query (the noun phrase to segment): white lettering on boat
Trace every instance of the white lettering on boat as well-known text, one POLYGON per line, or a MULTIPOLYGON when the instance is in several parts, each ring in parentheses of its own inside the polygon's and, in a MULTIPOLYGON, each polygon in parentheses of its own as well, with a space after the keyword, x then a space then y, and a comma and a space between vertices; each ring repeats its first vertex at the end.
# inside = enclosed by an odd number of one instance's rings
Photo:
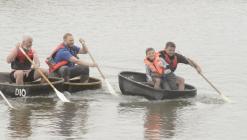
POLYGON ((25 97, 26 95, 26 90, 24 89, 20 89, 16 88, 15 90, 15 94, 16 96, 25 97))

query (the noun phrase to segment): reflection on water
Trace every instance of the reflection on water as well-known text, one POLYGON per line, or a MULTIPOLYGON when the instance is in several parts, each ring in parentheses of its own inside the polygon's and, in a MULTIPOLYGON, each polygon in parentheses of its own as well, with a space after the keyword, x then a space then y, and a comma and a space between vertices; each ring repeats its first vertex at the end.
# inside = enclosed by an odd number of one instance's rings
POLYGON ((73 135, 73 129, 72 129, 74 125, 76 122, 74 121, 76 114, 76 112, 78 109, 75 104, 65 104, 62 106, 62 110, 58 112, 59 113, 54 115, 57 116, 59 120, 57 125, 58 129, 58 133, 60 133, 60 135, 70 137, 73 135))
POLYGON ((54 115, 57 116, 57 122, 56 126, 59 134, 57 135, 64 136, 67 138, 75 138, 75 135, 78 139, 78 133, 84 134, 87 132, 85 124, 87 120, 88 116, 87 115, 87 110, 88 108, 87 101, 84 101, 83 104, 79 105, 72 103, 67 103, 61 106, 60 110, 54 115))
POLYGON ((18 107, 17 105, 17 110, 10 110, 9 115, 10 116, 9 121, 10 121, 9 126, 10 131, 11 129, 10 137, 15 138, 27 138, 30 136, 31 136, 33 129, 32 130, 32 125, 37 126, 34 124, 32 124, 32 119, 42 120, 43 121, 47 118, 51 116, 49 113, 53 111, 56 104, 56 102, 54 102, 52 98, 25 98, 24 100, 20 99, 15 100, 21 102, 21 103, 18 107))
POLYGON ((27 138, 32 134, 31 121, 30 123, 31 112, 27 107, 26 109, 14 110, 10 110, 10 117, 9 119, 10 121, 8 129, 10 130, 10 137, 15 138, 27 138))
POLYGON ((9 113, 10 118, 9 119, 10 123, 8 128, 10 131, 9 137, 15 139, 26 138, 30 137, 34 133, 38 133, 43 134, 39 132, 35 132, 35 128, 36 129, 45 125, 47 130, 46 131, 52 135, 56 135, 60 137, 72 138, 76 136, 77 139, 80 134, 84 134, 87 132, 85 128, 85 124, 87 120, 87 107, 88 109, 87 101, 81 102, 77 104, 75 102, 73 103, 67 103, 65 104, 59 101, 57 102, 52 98, 26 98, 25 100, 15 100, 21 102, 22 101, 21 105, 22 104, 27 104, 24 106, 16 108, 19 110, 10 110, 9 113))
POLYGON ((121 103, 120 106, 126 108, 130 108, 134 109, 138 108, 142 108, 145 110, 144 127, 143 125, 145 133, 144 134, 144 138, 148 140, 160 140, 164 138, 171 138, 175 135, 176 131, 176 125, 177 121, 175 120, 179 120, 179 114, 178 116, 179 110, 180 110, 185 107, 192 105, 192 103, 188 101, 182 100, 175 100, 175 101, 155 102, 146 102, 126 103, 121 103))

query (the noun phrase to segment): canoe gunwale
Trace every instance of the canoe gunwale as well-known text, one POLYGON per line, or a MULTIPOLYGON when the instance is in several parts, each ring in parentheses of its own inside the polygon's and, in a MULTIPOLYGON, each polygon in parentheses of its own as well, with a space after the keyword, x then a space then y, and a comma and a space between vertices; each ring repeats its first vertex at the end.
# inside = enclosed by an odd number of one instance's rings
MULTIPOLYGON (((89 78, 96 81, 94 82, 86 83, 82 83, 68 82, 64 82, 64 85, 71 85, 74 86, 72 85, 78 86, 82 85, 80 86, 86 86, 97 85, 102 84, 101 80, 97 78, 91 77, 89 78)), ((77 78, 75 79, 71 79, 74 80, 79 80, 77 78)))
POLYGON ((79 92, 87 90, 93 90, 100 89, 102 87, 102 83, 100 79, 92 77, 89 77, 89 79, 88 83, 81 83, 80 81, 80 77, 75 77, 77 78, 71 78, 69 82, 65 82, 63 83, 63 87, 64 91, 67 91, 73 93, 79 92))
POLYGON ((125 78, 124 79, 129 81, 138 85, 145 86, 145 87, 150 89, 151 90, 162 92, 162 91, 166 92, 164 91, 175 92, 182 92, 191 91, 189 92, 193 91, 197 91, 197 89, 193 86, 188 84, 184 84, 186 85, 192 88, 193 89, 181 91, 177 90, 173 90, 159 89, 154 89, 154 88, 142 83, 143 82, 139 82, 132 80, 134 79, 130 79, 124 76, 123 77, 123 73, 127 73, 138 74, 142 75, 144 73, 138 72, 124 71, 122 72, 120 72, 119 75, 121 78, 125 78))
MULTIPOLYGON (((16 83, 12 83, 10 79, 9 74, 8 72, 0 72, 0 90, 6 95, 4 96, 13 97, 17 97, 36 96, 50 95, 54 91, 51 86, 47 83, 40 83, 40 79, 31 82, 27 82, 23 85, 17 85, 16 83)), ((52 76, 48 78, 51 82, 56 88, 58 90, 62 92, 64 91, 68 91, 72 93, 79 92, 77 91, 92 90, 99 89, 102 87, 102 83, 100 79, 92 77, 90 77, 89 82, 90 83, 80 83, 80 79, 79 78, 75 78, 71 79, 71 82, 64 82, 64 79, 59 77, 54 77, 52 76)))
POLYGON ((154 88, 150 86, 145 84, 146 82, 146 77, 145 73, 137 72, 125 71, 123 71, 119 73, 118 77, 119 83, 119 87, 123 95, 141 96, 147 98, 145 99, 154 100, 160 100, 171 99, 184 98, 188 98, 193 97, 197 95, 197 90, 194 86, 187 84, 185 84, 185 87, 188 89, 183 91, 175 90, 155 89, 154 88))
MULTIPOLYGON (((14 83, 12 83, 0 82, 0 85, 6 86, 10 86, 23 88, 26 87, 26 88, 31 87, 36 87, 45 86, 49 86, 49 84, 47 83, 42 83, 34 84, 36 83, 30 84, 30 83, 22 85, 18 85, 14 83)), ((51 82, 53 84, 57 84, 64 83, 64 79, 55 77, 49 77, 49 81, 51 79, 56 80, 51 82)))

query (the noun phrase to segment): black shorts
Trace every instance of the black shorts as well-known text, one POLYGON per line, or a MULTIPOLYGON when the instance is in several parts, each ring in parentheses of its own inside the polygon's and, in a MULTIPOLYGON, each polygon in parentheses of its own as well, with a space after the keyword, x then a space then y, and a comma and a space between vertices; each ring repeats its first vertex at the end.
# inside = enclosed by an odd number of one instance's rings
MULTIPOLYGON (((35 70, 33 68, 29 73, 28 75, 25 75, 23 81, 26 82, 30 82, 34 81, 34 74, 35 70)), ((14 73, 16 71, 12 71, 10 74, 10 78, 12 82, 16 82, 16 78, 15 80, 14 73)))

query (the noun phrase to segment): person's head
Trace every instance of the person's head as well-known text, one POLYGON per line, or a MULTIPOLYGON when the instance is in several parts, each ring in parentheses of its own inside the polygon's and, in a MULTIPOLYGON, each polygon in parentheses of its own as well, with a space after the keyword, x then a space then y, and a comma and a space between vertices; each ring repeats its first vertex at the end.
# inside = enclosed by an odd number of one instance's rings
POLYGON ((146 57, 150 60, 154 60, 155 58, 155 50, 152 48, 147 48, 146 51, 146 57))
POLYGON ((72 47, 74 44, 74 39, 72 34, 70 33, 66 33, 63 37, 64 42, 68 47, 72 47))
POLYGON ((32 47, 32 44, 33 40, 31 36, 26 35, 24 36, 23 37, 22 43, 24 47, 25 45, 25 49, 26 47, 28 49, 32 47))
POLYGON ((175 43, 171 42, 167 42, 165 48, 166 53, 170 56, 173 56, 175 53, 176 46, 175 43))

